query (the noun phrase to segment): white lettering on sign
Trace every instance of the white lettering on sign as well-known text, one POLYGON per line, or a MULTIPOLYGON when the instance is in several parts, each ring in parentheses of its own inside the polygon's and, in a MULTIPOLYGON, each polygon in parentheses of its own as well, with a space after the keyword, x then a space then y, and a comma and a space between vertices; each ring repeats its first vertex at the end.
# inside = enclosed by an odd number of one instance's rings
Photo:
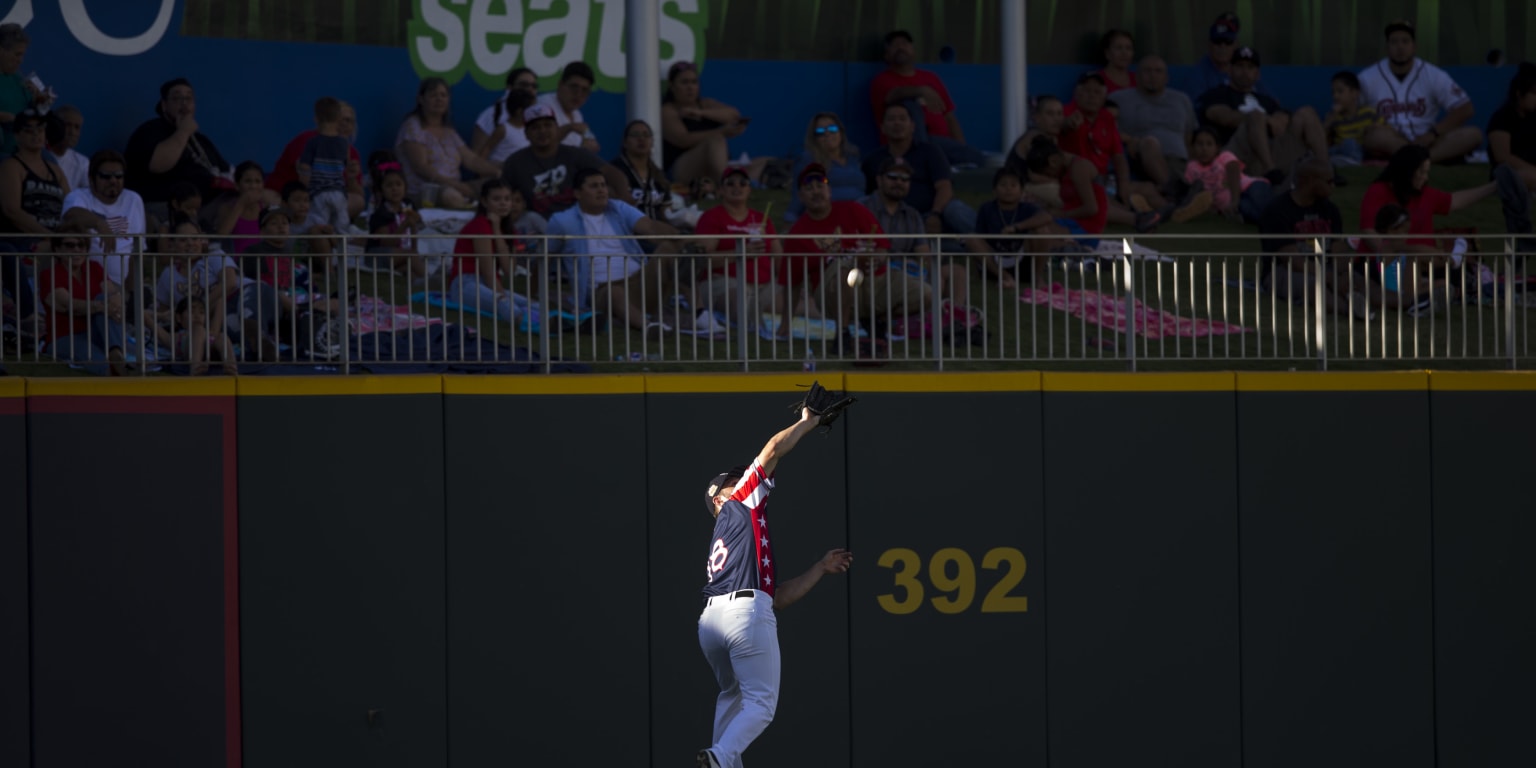
MULTIPOLYGON (((565 64, 578 60, 593 64, 599 90, 620 91, 625 87, 627 64, 625 52, 625 0, 415 0, 414 14, 407 26, 407 46, 418 76, 439 76, 453 84, 467 74, 490 91, 503 89, 506 73, 516 66, 527 66, 541 79, 541 88, 552 88, 565 64)), ((663 73, 675 61, 698 62, 703 56, 707 12, 698 0, 661 0, 658 30, 663 73)))
MULTIPOLYGON (((101 31, 92 20, 85 6, 85 0, 59 0, 60 11, 67 27, 79 43, 97 53, 114 56, 135 56, 150 50, 162 40, 173 16, 176 0, 160 0, 159 11, 146 31, 131 37, 113 37, 101 31)), ((14 23, 24 26, 30 24, 34 16, 32 0, 17 0, 8 13, 0 19, 0 23, 14 23)))

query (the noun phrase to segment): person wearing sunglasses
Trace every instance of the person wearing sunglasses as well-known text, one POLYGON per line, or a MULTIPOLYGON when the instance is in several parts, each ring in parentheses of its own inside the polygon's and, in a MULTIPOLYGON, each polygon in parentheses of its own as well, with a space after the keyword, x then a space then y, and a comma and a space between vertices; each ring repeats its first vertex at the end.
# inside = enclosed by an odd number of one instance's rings
POLYGON ((39 274, 38 290, 42 303, 50 312, 47 352, 59 360, 82 365, 89 373, 123 375, 128 370, 123 329, 124 309, 120 288, 107 280, 101 264, 88 260, 90 234, 85 227, 75 222, 59 226, 60 238, 53 241, 51 247, 55 255, 51 268, 39 274))
POLYGON ((141 279, 131 259, 135 249, 134 236, 147 233, 144 202, 137 192, 125 189, 125 162, 121 154, 111 149, 102 149, 90 158, 88 169, 89 186, 72 190, 65 198, 63 206, 66 220, 79 220, 98 233, 119 235, 93 239, 91 260, 102 265, 110 282, 127 287, 130 294, 141 279))
MULTIPOLYGON (((828 177, 832 201, 855 201, 865 195, 866 177, 860 165, 859 149, 851 143, 844 125, 837 114, 830 112, 819 112, 808 121, 804 141, 804 149, 793 170, 796 179, 804 168, 814 163, 823 167, 828 177)), ((791 200, 784 216, 785 221, 793 223, 804 211, 804 202, 800 199, 798 185, 791 185, 791 200)))

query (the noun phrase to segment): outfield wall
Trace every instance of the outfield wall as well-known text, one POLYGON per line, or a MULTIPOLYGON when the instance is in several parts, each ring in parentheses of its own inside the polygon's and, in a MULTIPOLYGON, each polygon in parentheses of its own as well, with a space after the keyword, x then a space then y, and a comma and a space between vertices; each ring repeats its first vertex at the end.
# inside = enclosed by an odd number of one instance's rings
MULTIPOLYGON (((751 751, 753 763, 868 766, 1017 765, 1109 766, 1148 761, 1189 766, 1520 765, 1536 761, 1525 727, 1534 718, 1536 529, 1521 481, 1536 450, 1536 374, 1414 374, 819 374, 862 400, 830 434, 807 437, 783 465, 770 516, 784 574, 798 574, 834 545, 853 548, 857 564, 779 616, 785 670, 779 717, 751 751)), ((108 764, 293 765, 676 764, 709 740, 714 684, 697 648, 700 570, 711 523, 698 504, 707 477, 750 456, 784 424, 803 374, 540 377, 0 381, 0 763, 41 767, 108 764)))

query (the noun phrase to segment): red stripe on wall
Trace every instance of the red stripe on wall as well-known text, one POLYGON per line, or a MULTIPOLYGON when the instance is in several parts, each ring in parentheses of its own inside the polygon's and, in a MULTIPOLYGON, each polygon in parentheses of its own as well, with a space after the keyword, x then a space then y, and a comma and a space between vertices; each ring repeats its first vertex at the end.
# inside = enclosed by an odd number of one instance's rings
POLYGON ((223 483, 222 506, 223 525, 226 752, 226 768, 242 768, 242 758, 239 575, 239 544, 237 436, 235 398, 198 396, 180 397, 44 396, 34 396, 24 400, 0 400, 0 410, 10 402, 23 403, 30 412, 58 414, 165 414, 212 415, 221 417, 223 457, 222 467, 223 483))

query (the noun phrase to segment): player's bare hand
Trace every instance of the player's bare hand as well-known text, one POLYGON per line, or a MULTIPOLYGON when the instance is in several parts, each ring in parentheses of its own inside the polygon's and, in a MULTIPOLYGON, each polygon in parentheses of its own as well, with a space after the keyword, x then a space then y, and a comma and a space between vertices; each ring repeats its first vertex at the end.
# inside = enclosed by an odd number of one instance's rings
POLYGON ((823 571, 828 574, 846 573, 850 568, 853 557, 851 552, 845 549, 832 549, 818 562, 823 571))

